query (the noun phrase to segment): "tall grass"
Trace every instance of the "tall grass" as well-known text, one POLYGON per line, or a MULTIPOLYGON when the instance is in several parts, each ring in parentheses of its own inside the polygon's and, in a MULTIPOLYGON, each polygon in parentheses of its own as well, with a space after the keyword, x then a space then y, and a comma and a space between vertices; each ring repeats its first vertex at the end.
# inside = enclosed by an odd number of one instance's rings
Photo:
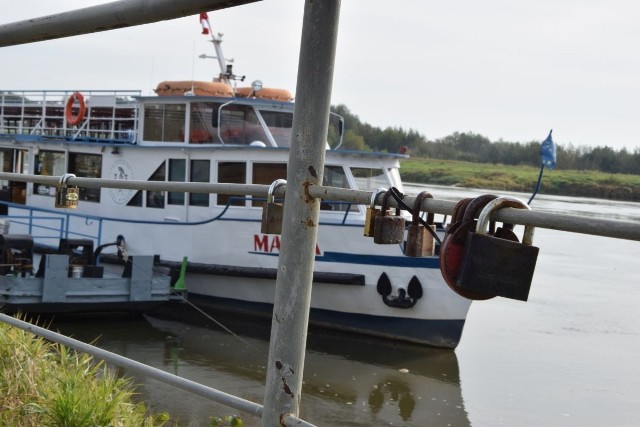
POLYGON ((97 363, 88 355, 78 353, 58 344, 48 342, 22 330, 0 322, 0 425, 13 427, 50 426, 71 427, 128 426, 162 426, 169 420, 168 414, 162 413, 155 416, 148 415, 145 404, 133 402, 134 388, 131 380, 119 377, 101 361, 97 363))

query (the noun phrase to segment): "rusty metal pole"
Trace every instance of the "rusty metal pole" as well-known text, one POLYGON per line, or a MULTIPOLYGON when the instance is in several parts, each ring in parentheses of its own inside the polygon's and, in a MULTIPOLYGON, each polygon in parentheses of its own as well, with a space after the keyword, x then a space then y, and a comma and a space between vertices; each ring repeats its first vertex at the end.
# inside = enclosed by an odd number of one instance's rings
POLYGON ((262 426, 283 426, 288 414, 298 416, 300 403, 307 330, 308 325, 320 201, 309 196, 307 189, 310 185, 322 184, 328 125, 340 6, 340 0, 306 0, 305 4, 300 51, 293 126, 293 138, 290 150, 284 211, 282 239, 276 284, 263 413, 262 426))

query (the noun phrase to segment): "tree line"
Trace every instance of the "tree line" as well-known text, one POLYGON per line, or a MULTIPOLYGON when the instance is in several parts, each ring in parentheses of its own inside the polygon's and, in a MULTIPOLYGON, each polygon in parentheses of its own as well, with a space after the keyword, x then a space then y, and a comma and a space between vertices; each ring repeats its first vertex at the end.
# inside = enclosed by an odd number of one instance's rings
MULTIPOLYGON (((457 132, 442 138, 430 140, 415 130, 406 130, 400 127, 388 127, 384 129, 363 122, 344 105, 332 106, 332 111, 344 117, 345 125, 342 148, 367 151, 398 152, 407 151, 412 157, 427 157, 437 159, 456 160, 480 163, 541 166, 540 149, 542 140, 525 142, 492 141, 481 135, 471 132, 457 132)), ((640 175, 640 146, 631 151, 624 148, 616 150, 608 146, 586 147, 587 146, 576 147, 571 144, 565 145, 556 142, 557 156, 556 169, 575 170, 594 170, 609 173, 618 173, 640 175)))

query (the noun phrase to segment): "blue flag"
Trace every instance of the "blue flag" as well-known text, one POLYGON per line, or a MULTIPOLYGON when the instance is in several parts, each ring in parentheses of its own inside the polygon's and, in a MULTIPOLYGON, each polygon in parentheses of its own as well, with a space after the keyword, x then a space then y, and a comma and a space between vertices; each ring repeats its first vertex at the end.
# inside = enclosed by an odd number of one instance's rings
POLYGON ((542 165, 547 167, 550 171, 554 168, 556 164, 556 147, 552 139, 552 130, 550 130, 548 137, 544 140, 541 146, 541 151, 542 165))

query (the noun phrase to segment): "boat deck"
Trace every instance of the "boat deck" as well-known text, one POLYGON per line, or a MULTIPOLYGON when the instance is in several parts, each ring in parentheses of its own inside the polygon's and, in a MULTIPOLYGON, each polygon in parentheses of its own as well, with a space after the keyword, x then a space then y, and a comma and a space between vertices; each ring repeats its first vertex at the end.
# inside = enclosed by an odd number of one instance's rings
MULTIPOLYGON (((65 117, 68 99, 74 92, 66 91, 22 91, 0 92, 0 137, 22 139, 42 139, 47 138, 68 140, 113 143, 134 143, 137 130, 138 107, 135 97, 140 96, 140 91, 126 90, 122 91, 82 91, 85 102, 84 120, 80 126, 71 126, 65 117)), ((79 105, 72 108, 72 114, 79 114, 79 105)))

